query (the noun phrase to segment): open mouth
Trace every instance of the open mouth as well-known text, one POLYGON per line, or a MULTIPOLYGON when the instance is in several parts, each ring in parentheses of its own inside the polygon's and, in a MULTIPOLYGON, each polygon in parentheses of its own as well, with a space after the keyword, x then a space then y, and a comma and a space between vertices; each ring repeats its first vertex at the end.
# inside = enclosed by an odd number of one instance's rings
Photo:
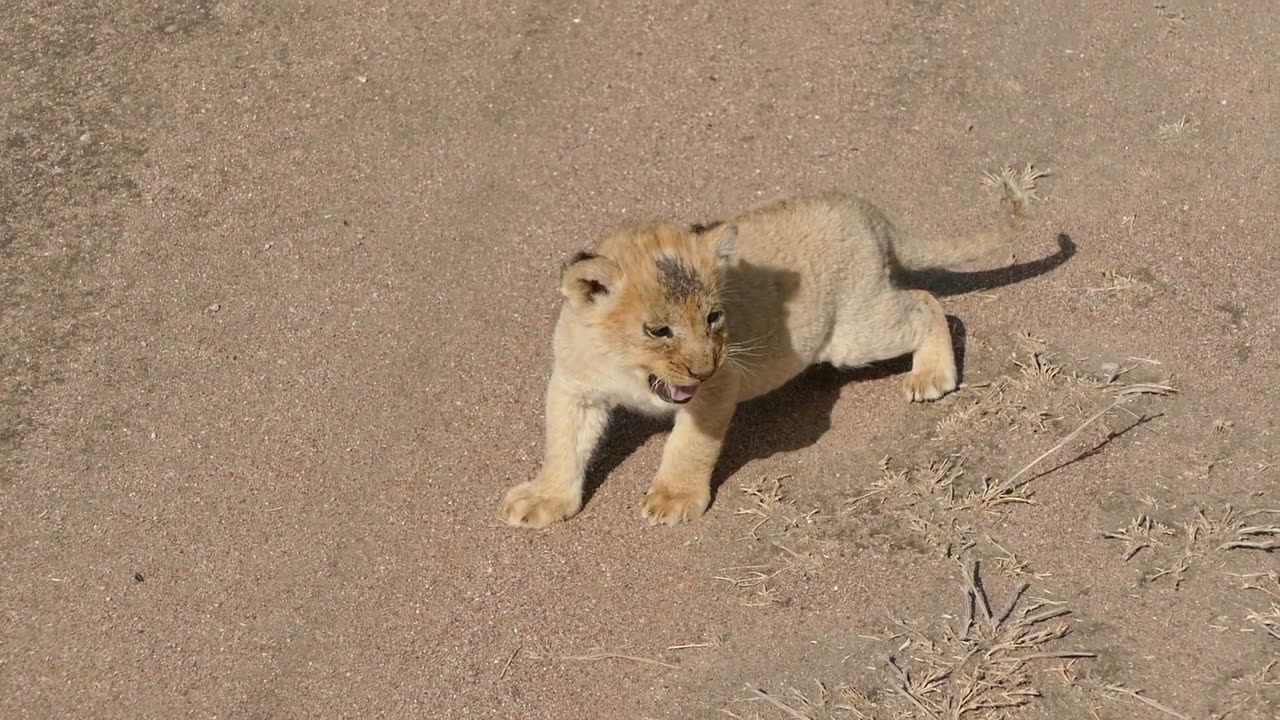
POLYGON ((655 395, 666 402, 677 404, 683 404, 692 400, 698 389, 698 384, 684 386, 672 384, 660 379, 656 375, 650 374, 649 379, 650 386, 655 395))

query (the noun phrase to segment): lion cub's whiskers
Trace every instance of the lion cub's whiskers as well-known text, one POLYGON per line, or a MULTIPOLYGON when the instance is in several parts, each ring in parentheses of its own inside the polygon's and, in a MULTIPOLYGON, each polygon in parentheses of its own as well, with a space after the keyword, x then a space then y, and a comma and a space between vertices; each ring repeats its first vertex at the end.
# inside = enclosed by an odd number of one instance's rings
POLYGON ((757 368, 757 366, 753 364, 748 364, 737 358, 731 357, 726 357, 726 362, 734 367, 738 370, 745 376, 751 376, 757 368))
POLYGON ((763 336, 725 345, 725 361, 738 369, 745 375, 751 376, 758 367, 759 361, 765 354, 764 350, 768 336, 763 336))

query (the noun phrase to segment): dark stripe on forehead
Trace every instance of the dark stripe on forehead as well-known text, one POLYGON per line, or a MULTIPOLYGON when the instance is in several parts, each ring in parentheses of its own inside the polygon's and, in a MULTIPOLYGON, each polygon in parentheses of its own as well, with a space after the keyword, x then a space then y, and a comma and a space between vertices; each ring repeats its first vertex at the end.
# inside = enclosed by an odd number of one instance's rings
POLYGON ((658 272, 658 280, 664 292, 669 299, 675 301, 683 300, 706 292, 707 288, 695 271, 680 259, 669 255, 662 255, 655 260, 658 272))

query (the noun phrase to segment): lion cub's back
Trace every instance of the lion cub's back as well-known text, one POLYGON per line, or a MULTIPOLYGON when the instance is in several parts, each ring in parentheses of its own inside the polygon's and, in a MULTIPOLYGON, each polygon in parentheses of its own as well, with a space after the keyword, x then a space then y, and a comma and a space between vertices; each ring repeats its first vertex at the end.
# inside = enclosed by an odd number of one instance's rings
POLYGON ((877 289, 881 283, 888 282, 890 249, 895 231, 893 224, 878 207, 863 199, 839 193, 824 193, 781 200, 749 211, 735 220, 738 230, 736 257, 749 264, 797 273, 806 291, 822 295, 833 290, 845 296, 869 283, 877 289))
POLYGON ((731 325, 735 340, 768 337, 779 345, 772 350, 794 355, 795 363, 811 363, 832 333, 840 307, 890 290, 888 251, 894 229, 882 212, 868 201, 842 194, 829 193, 785 199, 748 211, 734 220, 738 230, 734 266, 729 275, 731 305, 741 306, 731 325))
POLYGON ((736 255, 748 262, 795 270, 810 275, 824 275, 836 270, 847 270, 849 265, 885 264, 894 227, 878 207, 858 197, 833 192, 784 199, 751 210, 736 219, 739 233, 736 255))

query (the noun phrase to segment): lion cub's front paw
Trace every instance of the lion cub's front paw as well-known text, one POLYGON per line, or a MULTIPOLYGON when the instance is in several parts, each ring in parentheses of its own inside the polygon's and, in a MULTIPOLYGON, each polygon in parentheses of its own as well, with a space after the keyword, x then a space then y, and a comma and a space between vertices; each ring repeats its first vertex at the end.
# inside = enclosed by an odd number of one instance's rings
POLYGON ((936 365, 931 367, 914 369, 904 378, 904 393, 909 401, 914 402, 937 400, 957 387, 956 371, 953 365, 936 365))
POLYGON ((676 487, 656 486, 650 489, 642 509, 642 515, 653 525, 663 524, 670 526, 694 519, 702 514, 707 508, 710 498, 709 489, 692 489, 676 487))
POLYGON ((529 481, 513 487, 507 492, 503 502, 503 517, 508 524, 534 528, 543 528, 572 516, 579 510, 581 502, 579 497, 549 493, 529 481))

